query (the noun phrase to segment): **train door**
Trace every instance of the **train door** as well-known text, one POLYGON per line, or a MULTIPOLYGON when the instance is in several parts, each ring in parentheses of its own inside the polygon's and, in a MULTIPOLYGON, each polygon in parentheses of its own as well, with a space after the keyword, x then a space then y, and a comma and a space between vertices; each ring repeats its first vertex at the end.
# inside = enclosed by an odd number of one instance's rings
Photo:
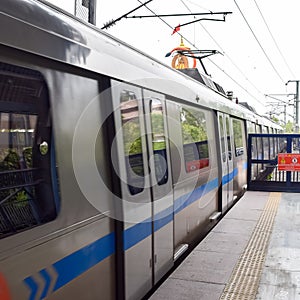
POLYGON ((154 284, 158 282, 167 271, 173 265, 173 249, 174 245, 173 236, 173 198, 171 170, 167 129, 166 110, 165 100, 164 96, 150 91, 144 90, 144 103, 146 130, 147 133, 148 163, 150 170, 150 181, 152 200, 153 234, 153 278, 154 284))
POLYGON ((123 248, 125 276, 125 287, 126 299, 134 299, 141 298, 162 276, 173 265, 173 200, 169 152, 166 129, 165 100, 162 95, 141 89, 131 85, 112 81, 112 91, 116 132, 115 145, 117 147, 119 168, 118 173, 121 182, 123 221, 124 225, 123 234, 123 248))
POLYGON ((234 174, 233 169, 233 164, 232 141, 232 129, 230 125, 230 121, 228 115, 222 113, 218 113, 218 121, 220 141, 221 162, 222 168, 222 212, 226 211, 226 210, 233 200, 233 178, 234 174))

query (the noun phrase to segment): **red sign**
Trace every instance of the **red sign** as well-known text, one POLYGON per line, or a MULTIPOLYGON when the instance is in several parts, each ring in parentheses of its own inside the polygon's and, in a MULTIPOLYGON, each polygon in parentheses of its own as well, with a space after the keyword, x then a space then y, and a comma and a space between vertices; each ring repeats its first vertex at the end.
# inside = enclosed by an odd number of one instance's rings
POLYGON ((278 170, 281 171, 300 171, 300 154, 286 153, 279 153, 278 156, 278 170))
POLYGON ((194 160, 186 163, 186 171, 189 172, 204 168, 208 166, 209 166, 209 159, 201 159, 199 160, 194 160))

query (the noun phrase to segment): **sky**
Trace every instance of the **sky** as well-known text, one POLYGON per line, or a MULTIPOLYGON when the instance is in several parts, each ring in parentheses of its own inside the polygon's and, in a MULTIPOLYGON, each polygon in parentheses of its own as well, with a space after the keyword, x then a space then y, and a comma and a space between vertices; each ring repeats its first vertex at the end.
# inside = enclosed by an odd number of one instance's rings
MULTIPOLYGON (((300 23, 299 13, 300 9, 300 1, 292 0, 279 1, 274 0, 153 0, 129 16, 161 14, 217 12, 233 12, 226 16, 226 22, 202 21, 181 27, 179 32, 172 35, 173 28, 181 24, 201 18, 197 16, 181 17, 166 17, 162 20, 158 18, 142 18, 132 19, 124 18, 106 30, 110 34, 137 48, 164 63, 170 65, 172 57, 166 58, 165 55, 180 44, 180 34, 184 39, 184 44, 192 49, 211 50, 217 50, 221 53, 204 59, 205 66, 214 81, 218 83, 227 91, 233 91, 234 97, 238 97, 240 102, 247 102, 254 107, 260 113, 266 113, 270 111, 278 118, 283 120, 284 101, 292 104, 296 88, 295 82, 286 83, 290 80, 300 80, 300 44, 298 30, 300 23)), ((97 0, 97 26, 101 28, 108 21, 118 18, 137 7, 147 0, 128 0, 124 1, 116 0, 97 0)), ((74 14, 75 0, 47 0, 50 2, 74 14)), ((287 110, 288 114, 294 114, 294 107, 290 105, 287 110)), ((197 65, 198 69, 203 73, 201 66, 197 65)), ((222 14, 212 18, 222 18, 222 14)), ((291 115, 286 117, 291 120, 291 115)))

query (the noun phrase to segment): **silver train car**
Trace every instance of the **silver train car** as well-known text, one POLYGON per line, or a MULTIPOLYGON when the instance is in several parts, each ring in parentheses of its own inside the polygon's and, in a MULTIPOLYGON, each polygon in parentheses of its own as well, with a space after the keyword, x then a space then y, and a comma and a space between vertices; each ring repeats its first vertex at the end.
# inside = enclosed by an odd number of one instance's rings
MULTIPOLYGON (((0 300, 17 299, 141 299, 158 283, 180 257, 210 230, 242 194, 245 188, 247 163, 246 138, 249 132, 277 132, 278 126, 229 100, 216 89, 208 78, 204 78, 207 84, 203 84, 163 64, 103 32, 55 9, 34 0, 2 0, 0 15, 0 236, 0 300)), ((264 145, 258 144, 253 151, 263 151, 264 145)))

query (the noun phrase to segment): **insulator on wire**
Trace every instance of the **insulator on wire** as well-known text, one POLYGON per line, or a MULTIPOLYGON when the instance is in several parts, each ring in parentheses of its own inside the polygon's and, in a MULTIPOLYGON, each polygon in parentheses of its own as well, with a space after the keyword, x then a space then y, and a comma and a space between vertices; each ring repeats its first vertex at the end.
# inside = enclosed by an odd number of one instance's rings
POLYGON ((104 24, 102 28, 103 29, 107 29, 115 25, 115 19, 114 21, 113 19, 105 23, 104 24))

